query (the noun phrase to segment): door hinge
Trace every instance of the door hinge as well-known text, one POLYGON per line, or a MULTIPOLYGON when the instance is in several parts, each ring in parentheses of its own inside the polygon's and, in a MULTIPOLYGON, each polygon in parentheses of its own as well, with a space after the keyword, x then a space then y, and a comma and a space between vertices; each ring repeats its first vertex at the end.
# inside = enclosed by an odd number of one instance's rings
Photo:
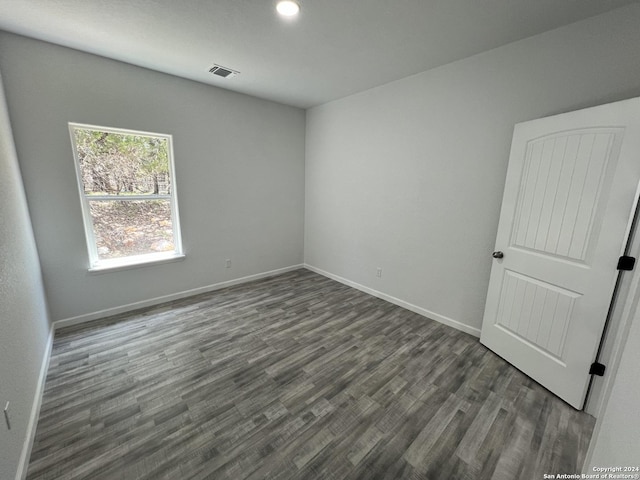
POLYGON ((589 374, 600 376, 603 376, 606 368, 605 365, 602 364, 598 362, 594 362, 593 364, 592 362, 589 372, 589 374))
POLYGON ((633 270, 636 261, 635 257, 627 256, 620 256, 617 267, 618 270, 629 271, 633 270))

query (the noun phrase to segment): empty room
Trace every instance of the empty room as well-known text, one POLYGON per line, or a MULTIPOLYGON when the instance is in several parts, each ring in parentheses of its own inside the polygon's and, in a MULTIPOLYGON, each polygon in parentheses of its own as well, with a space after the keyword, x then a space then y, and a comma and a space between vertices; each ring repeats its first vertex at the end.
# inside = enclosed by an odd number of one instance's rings
POLYGON ((640 478, 640 297, 638 203, 640 188, 640 2, 625 0, 408 0, 404 1, 272 0, 140 1, 0 0, 0 409, 0 480, 120 479, 301 479, 526 480, 572 478, 640 478))

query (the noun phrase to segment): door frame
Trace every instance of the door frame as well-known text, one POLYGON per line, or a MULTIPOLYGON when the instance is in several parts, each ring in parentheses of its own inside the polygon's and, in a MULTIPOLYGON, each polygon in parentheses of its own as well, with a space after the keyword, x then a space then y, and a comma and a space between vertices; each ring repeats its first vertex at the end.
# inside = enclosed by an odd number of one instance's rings
MULTIPOLYGON (((582 469, 582 473, 592 473, 587 471, 594 453, 594 449, 601 430, 603 419, 615 382, 623 353, 625 349, 629 332, 634 321, 639 323, 640 319, 640 265, 632 271, 623 273, 620 283, 620 294, 618 298, 614 299, 615 305, 610 319, 613 329, 606 333, 607 337, 603 343, 603 351, 608 347, 607 357, 602 359, 607 366, 607 370, 604 377, 595 377, 598 381, 594 381, 593 394, 588 397, 585 411, 596 417, 596 422, 582 469)), ((640 218, 630 233, 629 242, 629 254, 637 258, 640 254, 640 218)), ((636 194, 637 215, 640 216, 640 203, 636 194)), ((640 192, 640 184, 637 191, 640 192)))
MULTIPOLYGON (((602 335, 598 361, 606 366, 606 371, 603 377, 593 376, 588 390, 583 409, 587 413, 598 419, 602 417, 615 380, 621 356, 632 321, 636 306, 640 300, 640 262, 638 262, 632 272, 621 272, 611 302, 610 312, 602 335)), ((629 224, 626 235, 626 246, 627 254, 640 260, 640 183, 637 187, 634 202, 635 207, 633 211, 636 215, 629 219, 629 224)), ((596 429, 592 438, 596 435, 596 429)))

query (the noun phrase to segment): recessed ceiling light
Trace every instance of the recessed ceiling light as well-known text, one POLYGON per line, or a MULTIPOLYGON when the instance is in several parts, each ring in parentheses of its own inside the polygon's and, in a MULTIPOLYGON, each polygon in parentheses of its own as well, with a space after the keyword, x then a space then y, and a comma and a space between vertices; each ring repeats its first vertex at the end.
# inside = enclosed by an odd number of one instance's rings
POLYGON ((294 16, 298 14, 300 10, 300 6, 296 1, 288 0, 282 0, 277 3, 276 8, 279 14, 285 16, 289 17, 294 16))

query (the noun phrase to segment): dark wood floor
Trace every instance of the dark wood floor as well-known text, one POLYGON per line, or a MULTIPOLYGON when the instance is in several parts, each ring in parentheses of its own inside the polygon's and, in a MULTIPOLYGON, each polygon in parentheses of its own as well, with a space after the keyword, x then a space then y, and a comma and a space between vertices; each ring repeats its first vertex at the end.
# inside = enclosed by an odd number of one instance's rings
POLYGON ((542 479, 544 473, 579 473, 593 426, 593 418, 570 407, 486 349, 473 337, 310 272, 300 271, 57 332, 27 479, 252 479, 497 479, 542 479))

